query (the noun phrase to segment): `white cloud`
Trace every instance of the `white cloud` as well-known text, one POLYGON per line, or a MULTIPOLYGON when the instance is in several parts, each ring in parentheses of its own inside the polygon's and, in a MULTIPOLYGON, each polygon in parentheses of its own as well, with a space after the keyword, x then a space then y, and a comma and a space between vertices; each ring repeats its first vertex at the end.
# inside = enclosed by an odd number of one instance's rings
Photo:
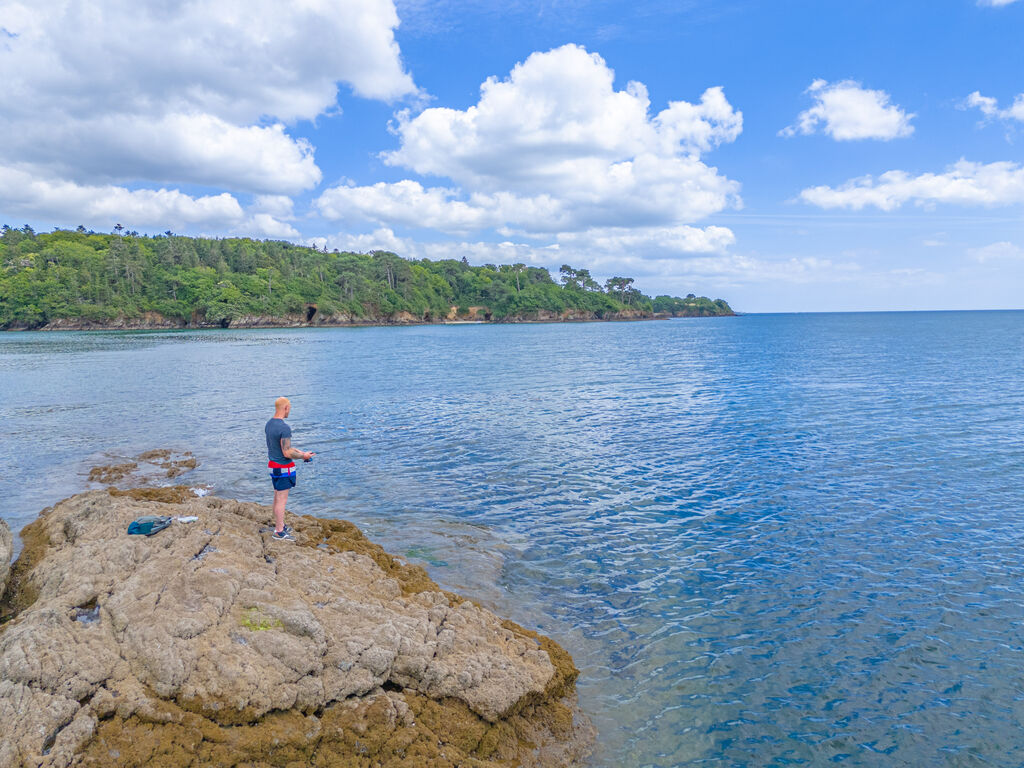
POLYGON ((429 108, 415 117, 401 115, 396 128, 402 147, 383 156, 388 164, 410 168, 420 174, 442 176, 477 191, 513 190, 530 194, 572 191, 595 180, 604 180, 611 165, 647 155, 662 157, 694 157, 720 143, 734 141, 742 129, 742 114, 733 110, 719 87, 707 90, 698 105, 674 102, 651 119, 646 87, 631 81, 624 90, 614 90, 614 74, 601 57, 573 44, 543 53, 535 53, 514 68, 507 79, 489 78, 481 87, 480 102, 464 111, 445 108, 429 108))
POLYGON ((314 237, 307 240, 308 244, 321 248, 337 249, 341 251, 364 253, 381 250, 397 253, 407 258, 414 258, 416 247, 415 242, 398 237, 390 228, 380 228, 371 233, 354 234, 345 232, 325 237, 314 237))
POLYGON ((808 135, 815 133, 821 124, 825 133, 838 141, 872 139, 889 140, 911 135, 915 129, 910 123, 915 114, 908 114, 898 106, 890 104, 890 96, 886 91, 866 89, 854 80, 845 80, 830 84, 822 79, 816 79, 806 91, 815 99, 815 105, 799 114, 795 124, 782 130, 779 135, 789 137, 799 134, 808 135))
POLYGON ((647 257, 662 257, 673 258, 684 254, 703 253, 720 253, 735 242, 733 231, 716 225, 703 228, 684 226, 633 229, 623 228, 596 228, 580 233, 561 233, 555 238, 560 247, 567 247, 583 253, 620 255, 624 253, 641 252, 647 257))
POLYGON ((472 242, 423 243, 419 245, 419 252, 422 257, 434 260, 467 258, 471 263, 524 263, 528 265, 552 268, 561 263, 562 252, 553 246, 541 246, 513 241, 491 242, 476 241, 472 242))
POLYGON ((987 117, 995 117, 998 113, 998 103, 995 98, 983 96, 978 90, 972 93, 959 105, 961 109, 974 108, 978 108, 987 117))
POLYGON ((496 227, 502 233, 542 237, 561 232, 577 232, 605 226, 631 227, 668 226, 677 221, 692 221, 720 211, 735 200, 736 184, 719 176, 698 161, 685 158, 668 158, 659 162, 654 158, 644 157, 610 166, 604 190, 594 187, 555 194, 521 195, 510 192, 463 194, 457 189, 442 187, 425 188, 418 182, 408 180, 364 186, 339 186, 328 190, 314 203, 325 218, 353 223, 363 219, 390 226, 427 227, 455 234, 496 227))
POLYGON ((340 233, 326 237, 309 238, 306 242, 322 247, 359 252, 389 250, 410 258, 460 259, 464 256, 475 262, 521 262, 538 266, 555 267, 566 261, 576 264, 592 264, 613 271, 618 268, 638 268, 642 274, 646 264, 674 265, 668 271, 680 269, 680 255, 687 255, 686 264, 694 261, 692 254, 719 253, 734 242, 733 233, 726 228, 713 226, 705 228, 677 227, 628 230, 617 228, 597 229, 581 233, 560 233, 552 240, 541 244, 510 241, 497 242, 454 240, 432 242, 400 237, 390 228, 382 227, 368 233, 340 233))
POLYGON ((939 203, 994 206, 1014 204, 1024 202, 1024 166, 1011 162, 975 163, 961 160, 942 173, 926 173, 915 176, 899 170, 890 171, 878 177, 866 176, 848 181, 839 187, 820 186, 804 189, 799 195, 803 201, 824 208, 845 208, 857 210, 872 206, 888 211, 893 210, 908 202, 924 205, 939 203))
POLYGON ((298 193, 319 183, 321 175, 308 142, 288 137, 282 124, 266 126, 237 126, 213 116, 176 114, 157 117, 107 115, 76 121, 55 121, 12 133, 3 153, 7 159, 31 163, 47 173, 93 182, 147 180, 162 183, 191 183, 250 191, 298 193))
POLYGON ((497 225, 501 222, 490 204, 472 204, 454 199, 458 194, 457 190, 438 187, 426 189, 416 181, 404 180, 396 183, 381 182, 371 186, 341 185, 328 190, 316 200, 316 206, 324 217, 334 220, 353 222, 368 220, 414 227, 424 224, 448 232, 463 232, 497 225))
POLYGON ((392 251, 410 259, 428 258, 432 260, 459 259, 465 257, 473 263, 520 263, 549 268, 559 263, 562 252, 556 244, 544 246, 508 241, 496 242, 451 240, 438 242, 431 242, 400 237, 391 228, 381 227, 369 233, 353 233, 343 232, 325 237, 307 238, 306 243, 317 247, 363 253, 378 250, 392 251))
POLYGON ((1016 260, 1020 260, 1024 259, 1024 249, 1008 241, 998 242, 982 247, 968 249, 967 253, 970 258, 980 263, 995 261, 1016 260))
POLYGON ((961 109, 978 108, 987 119, 1015 120, 1024 122, 1024 93, 1018 94, 1011 105, 1004 109, 999 109, 998 100, 992 97, 983 96, 978 90, 968 96, 960 105, 961 109))
POLYGON ((174 189, 134 189, 113 185, 82 185, 66 180, 41 178, 36 172, 8 166, 0 166, 0 210, 13 216, 42 217, 71 226, 78 223, 103 230, 121 222, 129 229, 190 231, 229 232, 239 236, 296 239, 301 235, 286 219, 293 219, 291 198, 265 195, 259 198, 246 210, 232 194, 224 193, 194 197, 174 189))
POLYGON ((261 237, 276 239, 295 239, 300 237, 299 231, 289 224, 267 213, 254 213, 241 226, 236 228, 236 233, 242 236, 261 237))
POLYGON ((978 0, 978 5, 985 7, 1001 7, 1012 4, 1018 0, 978 0))
POLYGON ((728 280, 734 284, 762 284, 768 282, 802 284, 845 282, 857 279, 862 273, 861 265, 853 262, 840 262, 818 257, 795 257, 776 259, 768 259, 742 254, 729 254, 721 256, 712 256, 684 262, 685 274, 705 280, 728 280))
MULTIPOLYGON (((412 80, 403 69, 393 31, 399 22, 391 0, 310 0, 285 6, 270 0, 223 0, 217 3, 137 3, 130 0, 37 0, 31 4, 2 0, 0 10, 8 36, 3 52, 5 74, 16 92, 25 89, 46 101, 58 102, 71 116, 80 117, 101 110, 147 113, 166 103, 175 111, 182 105, 238 123, 253 122, 268 114, 287 122, 313 118, 336 103, 338 81, 348 83, 360 96, 390 100, 414 92, 412 80)), ((31 111, 31 104, 18 111, 31 111)))
POLYGON ((197 227, 221 231, 234 227, 244 219, 244 212, 236 198, 227 193, 197 197, 190 196, 177 190, 130 189, 111 185, 80 185, 70 181, 41 179, 33 172, 0 165, 0 209, 12 215, 41 216, 57 221, 95 225, 99 222, 122 222, 131 228, 146 228, 178 230, 197 227))
POLYGON ((0 0, 4 40, 0 53, 4 84, 0 92, 0 162, 33 164, 46 176, 57 175, 82 185, 111 182, 193 183, 232 190, 289 194, 315 186, 321 179, 310 145, 289 135, 284 125, 337 109, 338 83, 346 83, 360 96, 389 100, 415 93, 413 82, 403 67, 393 33, 399 22, 391 0, 307 0, 293 5, 264 0, 226 0, 216 3, 139 3, 128 0, 38 0, 32 3, 0 0))
POLYGON ((697 104, 677 100, 652 117, 646 87, 633 81, 622 91, 614 88, 614 74, 601 57, 573 44, 531 55, 504 79, 490 78, 481 86, 480 102, 463 111, 440 107, 427 109, 414 117, 402 112, 394 129, 401 143, 398 149, 383 156, 387 163, 453 181, 451 185, 428 187, 413 179, 363 186, 347 183, 328 190, 314 203, 324 217, 353 224, 366 220, 382 227, 424 227, 460 235, 493 229, 505 237, 566 241, 577 235, 594 243, 614 237, 623 240, 633 231, 658 232, 660 236, 636 235, 635 245, 654 244, 681 252, 717 251, 732 242, 732 232, 719 226, 703 230, 689 225, 731 206, 740 206, 739 185, 702 161, 702 154, 723 143, 734 141, 742 130, 742 116, 727 101, 720 87, 706 90, 697 104))
POLYGON ((294 218, 294 201, 289 197, 281 195, 260 195, 255 198, 249 209, 261 213, 266 213, 277 218, 286 220, 294 218))

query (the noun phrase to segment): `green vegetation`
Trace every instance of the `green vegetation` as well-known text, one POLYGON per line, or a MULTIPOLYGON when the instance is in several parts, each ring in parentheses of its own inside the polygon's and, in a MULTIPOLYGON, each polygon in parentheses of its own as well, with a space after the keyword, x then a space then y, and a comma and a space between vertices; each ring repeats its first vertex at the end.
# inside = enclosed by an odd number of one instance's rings
POLYGON ((272 629, 279 629, 283 627, 283 623, 279 619, 266 617, 261 612, 257 607, 250 607, 240 621, 241 625, 247 628, 251 631, 266 631, 272 629))
POLYGON ((732 314, 723 300, 659 297, 653 301, 633 287, 632 278, 613 277, 600 287, 587 270, 562 266, 559 285, 546 269, 517 264, 470 266, 466 260, 411 261, 381 250, 367 254, 329 252, 285 242, 181 237, 169 232, 159 236, 141 236, 118 227, 116 234, 99 234, 83 229, 37 234, 28 226, 16 230, 5 225, 0 234, 0 328, 35 328, 60 319, 97 324, 154 313, 181 323, 227 325, 241 318, 339 316, 358 322, 385 322, 404 312, 420 320, 444 319, 455 306, 462 317, 478 306, 482 318, 497 320, 538 317, 538 313, 586 312, 597 318, 665 312, 674 315, 732 314))
POLYGON ((664 295, 657 296, 653 301, 653 312, 660 314, 665 314, 675 317, 702 317, 728 315, 734 314, 727 302, 721 299, 712 300, 705 297, 697 297, 693 294, 688 294, 685 298, 681 298, 664 295))

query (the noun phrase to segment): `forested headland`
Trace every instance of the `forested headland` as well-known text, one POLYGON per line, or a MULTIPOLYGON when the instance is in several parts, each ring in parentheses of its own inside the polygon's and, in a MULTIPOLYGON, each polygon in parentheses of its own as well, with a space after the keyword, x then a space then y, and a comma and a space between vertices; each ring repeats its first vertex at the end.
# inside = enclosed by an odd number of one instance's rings
POLYGON ((28 226, 17 229, 4 225, 0 234, 0 329, 100 327, 222 327, 307 324, 374 324, 468 320, 506 321, 628 319, 661 316, 714 316, 734 314, 725 300, 700 297, 647 296, 635 288, 633 278, 612 277, 600 285, 587 270, 563 265, 556 281, 547 269, 518 264, 472 266, 465 260, 408 260, 389 252, 354 253, 322 250, 281 241, 260 241, 244 238, 194 238, 167 233, 153 237, 117 228, 114 234, 99 234, 83 228, 37 233, 28 226))

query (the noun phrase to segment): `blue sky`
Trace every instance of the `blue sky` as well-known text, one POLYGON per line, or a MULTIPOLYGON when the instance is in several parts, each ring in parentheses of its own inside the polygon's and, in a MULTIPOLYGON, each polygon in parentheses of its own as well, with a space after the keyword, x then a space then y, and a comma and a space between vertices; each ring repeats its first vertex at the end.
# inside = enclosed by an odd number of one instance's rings
POLYGON ((1024 45, 1024 0, 916 2, 540 2, 472 3, 459 0, 310 0, 289 10, 265 0, 220 3, 0 2, 0 69, 9 85, 0 96, 0 132, 13 139, 0 146, 0 221, 44 228, 82 224, 104 232, 119 222, 139 231, 269 237, 353 250, 389 249, 406 256, 587 267, 598 276, 632 275, 647 293, 721 295, 742 311, 1018 308, 1024 279, 1024 45))

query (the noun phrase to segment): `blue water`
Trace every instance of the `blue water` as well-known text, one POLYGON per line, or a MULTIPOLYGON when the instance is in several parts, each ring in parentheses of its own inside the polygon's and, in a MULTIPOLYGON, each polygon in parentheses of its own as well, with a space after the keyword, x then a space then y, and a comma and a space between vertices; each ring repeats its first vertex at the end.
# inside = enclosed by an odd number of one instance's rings
POLYGON ((616 324, 481 326, 175 333, 9 334, 0 336, 0 416, 6 428, 0 458, 8 469, 3 516, 18 528, 46 505, 87 485, 84 473, 106 453, 130 455, 155 446, 194 451, 204 464, 187 478, 229 496, 268 501, 261 431, 275 395, 292 397, 294 444, 323 452, 312 465, 302 466, 292 510, 350 518, 391 551, 423 564, 437 580, 561 641, 581 667, 580 698, 601 732, 594 766, 752 765, 1020 766, 1024 761, 1024 312, 788 315, 616 324))

